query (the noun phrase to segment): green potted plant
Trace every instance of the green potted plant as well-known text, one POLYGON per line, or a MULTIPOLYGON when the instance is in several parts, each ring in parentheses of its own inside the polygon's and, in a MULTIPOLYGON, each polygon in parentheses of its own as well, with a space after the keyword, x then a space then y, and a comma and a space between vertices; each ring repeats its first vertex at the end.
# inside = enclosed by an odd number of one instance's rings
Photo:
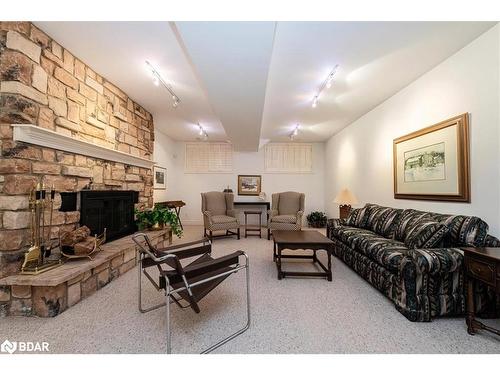
POLYGON ((327 217, 324 212, 316 211, 314 211, 307 215, 307 221, 309 226, 311 227, 318 228, 326 227, 327 217))
POLYGON ((138 229, 141 230, 149 229, 154 230, 162 229, 166 226, 169 226, 174 234, 178 237, 181 237, 182 233, 177 215, 173 210, 166 208, 161 208, 157 206, 151 209, 151 208, 136 209, 135 212, 136 224, 138 225, 138 229))

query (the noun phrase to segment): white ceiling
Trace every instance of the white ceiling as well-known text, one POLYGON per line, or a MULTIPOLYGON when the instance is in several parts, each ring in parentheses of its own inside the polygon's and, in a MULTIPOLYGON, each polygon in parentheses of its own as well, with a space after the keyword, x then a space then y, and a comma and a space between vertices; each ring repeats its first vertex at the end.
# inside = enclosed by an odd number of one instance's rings
POLYGON ((227 135, 235 147, 242 151, 253 151, 258 149, 268 74, 273 46, 275 22, 181 22, 176 24, 187 51, 196 70, 205 84, 210 102, 223 125, 227 135))
POLYGON ((198 136, 196 123, 200 122, 212 141, 229 140, 237 150, 256 150, 260 142, 286 140, 297 123, 302 124, 298 141, 324 141, 463 47, 495 24, 489 22, 200 22, 35 22, 38 26, 98 72, 121 88, 153 114, 156 128, 177 140, 195 140, 198 136), (163 87, 154 86, 144 60, 151 61, 181 99, 179 107, 174 110, 169 94, 163 87), (321 83, 336 63, 340 65, 332 87, 322 93, 317 109, 311 108, 311 100, 321 83))
POLYGON ((494 25, 496 23, 466 22, 278 22, 267 88, 265 109, 261 137, 276 140, 287 140, 296 123, 300 123, 302 129, 298 139, 305 141, 323 141, 354 121, 434 67, 494 25), (313 97, 322 83, 336 64, 340 64, 331 88, 322 92, 317 108, 311 107, 313 97))

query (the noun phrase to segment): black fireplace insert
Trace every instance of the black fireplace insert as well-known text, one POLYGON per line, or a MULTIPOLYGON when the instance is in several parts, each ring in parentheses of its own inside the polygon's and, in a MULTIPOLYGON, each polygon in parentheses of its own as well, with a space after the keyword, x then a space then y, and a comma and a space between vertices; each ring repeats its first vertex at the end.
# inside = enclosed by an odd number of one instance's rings
POLYGON ((97 190, 84 190, 80 192, 80 224, 88 226, 93 236, 95 234, 100 235, 106 227, 106 233, 107 240, 113 240, 134 233, 137 229, 134 218, 134 204, 138 202, 138 191, 119 191, 97 190))

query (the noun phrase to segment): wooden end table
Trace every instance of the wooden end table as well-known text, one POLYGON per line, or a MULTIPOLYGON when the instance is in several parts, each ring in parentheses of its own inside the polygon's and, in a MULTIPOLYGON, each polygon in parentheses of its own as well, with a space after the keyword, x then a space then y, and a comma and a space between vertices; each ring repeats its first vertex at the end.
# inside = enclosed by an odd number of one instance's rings
POLYGON ((273 259, 276 263, 279 280, 288 276, 326 277, 328 281, 332 281, 332 270, 331 257, 333 249, 333 242, 325 236, 316 231, 293 231, 275 230, 273 234, 274 247, 273 248, 273 259), (287 258, 311 259, 320 266, 323 272, 294 272, 282 270, 282 259, 287 258), (294 250, 300 249, 313 251, 313 255, 282 255, 283 249, 294 250), (317 258, 316 251, 323 250, 327 252, 328 265, 326 266, 317 258))
POLYGON ((183 226, 180 218, 180 214, 181 208, 185 206, 187 204, 186 203, 180 200, 175 200, 177 201, 171 201, 157 202, 154 206, 165 207, 170 209, 174 209, 177 215, 180 227, 183 229, 183 226))
POLYGON ((500 331, 492 327, 490 327, 475 319, 475 300, 474 296, 475 288, 475 283, 479 281, 493 288, 498 295, 500 295, 500 248, 495 248, 481 247, 477 248, 473 247, 461 248, 464 252, 465 269, 466 291, 466 303, 467 311, 466 320, 468 333, 473 335, 478 331, 482 329, 486 330, 500 336, 500 331))
POLYGON ((245 239, 249 236, 259 236, 260 239, 261 237, 262 223, 262 211, 258 210, 246 210, 244 211, 245 221, 245 239), (248 215, 254 215, 258 216, 258 227, 248 225, 248 215), (251 234, 252 231, 255 234, 251 234))

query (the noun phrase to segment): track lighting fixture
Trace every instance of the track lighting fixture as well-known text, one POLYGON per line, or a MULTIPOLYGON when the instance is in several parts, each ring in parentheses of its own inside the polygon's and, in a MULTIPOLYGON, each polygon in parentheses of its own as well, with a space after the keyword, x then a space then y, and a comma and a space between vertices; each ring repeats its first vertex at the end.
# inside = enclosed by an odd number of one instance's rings
POLYGON ((173 100, 172 107, 177 108, 180 102, 180 98, 176 95, 171 86, 165 82, 159 73, 153 66, 150 62, 146 60, 146 63, 149 69, 151 70, 153 83, 156 87, 160 85, 160 82, 167 90, 170 94, 173 100))
POLYGON ((204 128, 198 123, 199 133, 199 135, 203 137, 205 140, 208 139, 208 135, 204 128))
POLYGON ((332 86, 333 79, 336 73, 339 66, 338 64, 337 64, 328 75, 324 81, 323 81, 318 90, 317 94, 313 97, 312 102, 312 107, 315 108, 317 107, 319 98, 321 94, 325 88, 328 89, 332 86))
POLYGON ((298 135, 300 128, 300 126, 301 125, 297 124, 292 132, 290 133, 289 137, 291 140, 295 140, 293 139, 298 135))

